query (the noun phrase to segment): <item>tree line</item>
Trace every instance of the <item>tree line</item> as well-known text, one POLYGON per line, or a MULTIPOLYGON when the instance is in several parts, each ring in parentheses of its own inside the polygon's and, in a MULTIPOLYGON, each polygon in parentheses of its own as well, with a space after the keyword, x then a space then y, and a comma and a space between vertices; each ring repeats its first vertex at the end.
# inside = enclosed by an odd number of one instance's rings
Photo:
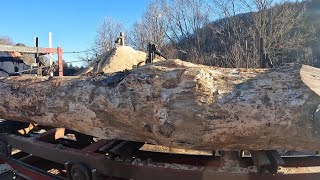
MULTIPOLYGON (((97 28, 96 37, 91 51, 80 58, 87 61, 92 59, 114 47, 115 45, 114 41, 119 35, 120 31, 124 31, 126 35, 126 43, 138 50, 146 51, 146 45, 150 42, 155 43, 167 58, 178 58, 183 60, 207 65, 227 67, 247 67, 254 68, 259 67, 260 63, 259 43, 261 38, 263 38, 265 51, 274 65, 278 66, 284 63, 301 63, 320 67, 320 23, 318 10, 320 7, 317 0, 290 1, 284 0, 153 0, 150 1, 140 19, 136 21, 130 29, 125 30, 122 23, 110 17, 105 18, 97 28)), ((0 44, 13 44, 9 37, 0 37, 0 44)))
MULTIPOLYGON (((187 61, 209 65, 228 67, 259 67, 260 58, 259 49, 259 42, 262 37, 264 40, 264 48, 272 62, 276 66, 286 63, 300 63, 319 66, 320 52, 319 39, 320 29, 318 24, 312 21, 313 14, 311 12, 313 6, 312 1, 297 1, 293 2, 289 1, 261 0, 153 0, 148 4, 146 9, 141 18, 133 25, 131 29, 126 30, 126 36, 128 43, 136 49, 145 51, 148 42, 153 42, 162 50, 166 57, 173 58, 178 58, 187 61)), ((99 50, 95 53, 101 53, 113 47, 115 38, 119 33, 119 29, 123 29, 122 23, 113 19, 108 16, 98 28, 94 47, 99 50)))

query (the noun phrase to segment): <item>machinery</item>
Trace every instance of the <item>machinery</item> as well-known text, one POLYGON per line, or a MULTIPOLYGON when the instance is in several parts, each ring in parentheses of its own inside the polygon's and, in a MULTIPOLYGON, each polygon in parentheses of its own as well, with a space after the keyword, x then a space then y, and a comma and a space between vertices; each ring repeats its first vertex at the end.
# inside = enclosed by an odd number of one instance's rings
MULTIPOLYGON (((7 124, 0 124, 0 164, 1 170, 0 175, 0 179, 24 179, 47 180, 51 179, 70 180, 89 180, 112 179, 135 179, 142 180, 146 179, 161 180, 174 180, 178 179, 191 180, 197 179, 206 180, 220 179, 235 180, 245 180, 249 179, 268 180, 281 180, 285 179, 296 180, 312 180, 320 178, 320 158, 317 152, 313 152, 305 154, 299 153, 298 155, 293 152, 279 151, 227 151, 215 150, 211 152, 197 152, 185 153, 186 151, 178 153, 174 151, 169 147, 167 151, 163 150, 158 146, 139 142, 134 142, 114 139, 114 140, 99 139, 62 128, 56 127, 47 127, 36 125, 31 125, 28 127, 18 127, 14 125, 10 125, 10 121, 5 121, 7 124), (148 149, 146 146, 153 147, 148 149)), ((58 53, 59 61, 59 76, 63 77, 62 66, 62 48, 40 48, 0 46, 0 51, 15 51, 33 53, 58 53)), ((156 51, 150 43, 149 62, 156 51)))
POLYGON ((63 49, 59 47, 57 48, 42 48, 38 47, 38 43, 36 43, 36 47, 32 47, 16 46, 0 45, 0 52, 17 52, 30 54, 34 54, 36 59, 36 62, 38 67, 36 68, 38 72, 36 73, 41 76, 42 74, 42 68, 40 67, 41 61, 40 63, 39 56, 41 55, 45 55, 50 53, 59 55, 58 56, 58 61, 59 73, 59 77, 62 77, 63 75, 63 63, 62 59, 63 49))
POLYGON ((251 156, 244 152, 233 152, 217 151, 212 154, 193 155, 181 154, 176 154, 165 152, 154 152, 141 149, 145 144, 137 142, 131 142, 119 140, 109 140, 97 139, 91 144, 83 145, 77 141, 72 134, 61 128, 53 128, 43 132, 40 128, 35 128, 26 134, 0 134, 0 163, 9 165, 14 171, 13 176, 22 179, 32 179, 47 180, 51 179, 72 180, 122 179, 193 179, 257 179, 262 180, 266 179, 270 180, 287 179, 293 180, 304 179, 318 179, 320 174, 315 172, 291 174, 286 174, 280 173, 280 167, 288 169, 291 171, 302 172, 303 168, 309 168, 312 166, 320 166, 320 160, 319 156, 301 156, 297 157, 289 156, 285 156, 281 157, 277 151, 261 151, 251 152, 251 156), (257 168, 258 172, 252 170, 257 168))
POLYGON ((168 58, 164 57, 162 53, 157 49, 157 45, 153 43, 149 42, 147 46, 147 52, 148 50, 147 58, 145 62, 146 64, 148 63, 152 63, 156 56, 157 55, 165 59, 166 59, 168 58))

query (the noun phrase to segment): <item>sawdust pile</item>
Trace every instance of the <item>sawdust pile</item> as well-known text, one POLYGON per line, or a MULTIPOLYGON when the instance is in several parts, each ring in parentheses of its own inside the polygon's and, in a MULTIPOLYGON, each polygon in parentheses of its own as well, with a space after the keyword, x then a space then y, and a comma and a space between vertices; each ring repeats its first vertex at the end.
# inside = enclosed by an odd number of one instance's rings
POLYGON ((144 151, 159 152, 166 153, 181 154, 198 155, 212 155, 212 151, 198 150, 191 150, 185 149, 171 148, 166 146, 156 145, 149 144, 145 144, 140 150, 144 151))
MULTIPOLYGON (((129 70, 134 68, 138 66, 138 65, 141 66, 145 64, 146 56, 147 55, 145 52, 139 51, 134 50, 132 47, 126 46, 119 46, 119 47, 112 49, 101 55, 85 69, 77 75, 84 75, 90 73, 102 73, 100 72, 108 73, 112 73, 125 70, 127 69, 129 70)), ((155 62, 162 60, 161 58, 155 60, 155 62)))

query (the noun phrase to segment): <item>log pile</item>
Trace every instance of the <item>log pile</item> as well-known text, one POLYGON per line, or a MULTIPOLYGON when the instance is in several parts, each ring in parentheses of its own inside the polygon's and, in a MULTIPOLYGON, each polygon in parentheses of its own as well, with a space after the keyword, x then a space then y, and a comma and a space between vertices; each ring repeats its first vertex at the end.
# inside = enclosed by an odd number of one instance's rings
POLYGON ((22 77, 0 78, 0 119, 16 120, 50 126, 67 128, 104 139, 119 139, 146 142, 173 147, 190 149, 251 150, 271 149, 286 150, 320 150, 320 69, 304 65, 289 65, 272 69, 232 69, 197 65, 177 60, 167 60, 126 71, 94 77, 67 77, 50 79, 29 77, 22 77))

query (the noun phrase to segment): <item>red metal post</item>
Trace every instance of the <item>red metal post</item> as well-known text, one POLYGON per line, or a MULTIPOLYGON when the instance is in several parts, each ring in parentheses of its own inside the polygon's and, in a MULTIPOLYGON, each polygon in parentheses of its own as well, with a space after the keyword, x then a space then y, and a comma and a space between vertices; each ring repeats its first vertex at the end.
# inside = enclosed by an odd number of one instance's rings
POLYGON ((63 64, 62 55, 63 51, 61 47, 58 47, 57 49, 58 57, 58 61, 59 73, 59 77, 62 77, 63 75, 63 64))
POLYGON ((39 53, 57 53, 58 51, 58 49, 56 48, 39 48, 39 53))

